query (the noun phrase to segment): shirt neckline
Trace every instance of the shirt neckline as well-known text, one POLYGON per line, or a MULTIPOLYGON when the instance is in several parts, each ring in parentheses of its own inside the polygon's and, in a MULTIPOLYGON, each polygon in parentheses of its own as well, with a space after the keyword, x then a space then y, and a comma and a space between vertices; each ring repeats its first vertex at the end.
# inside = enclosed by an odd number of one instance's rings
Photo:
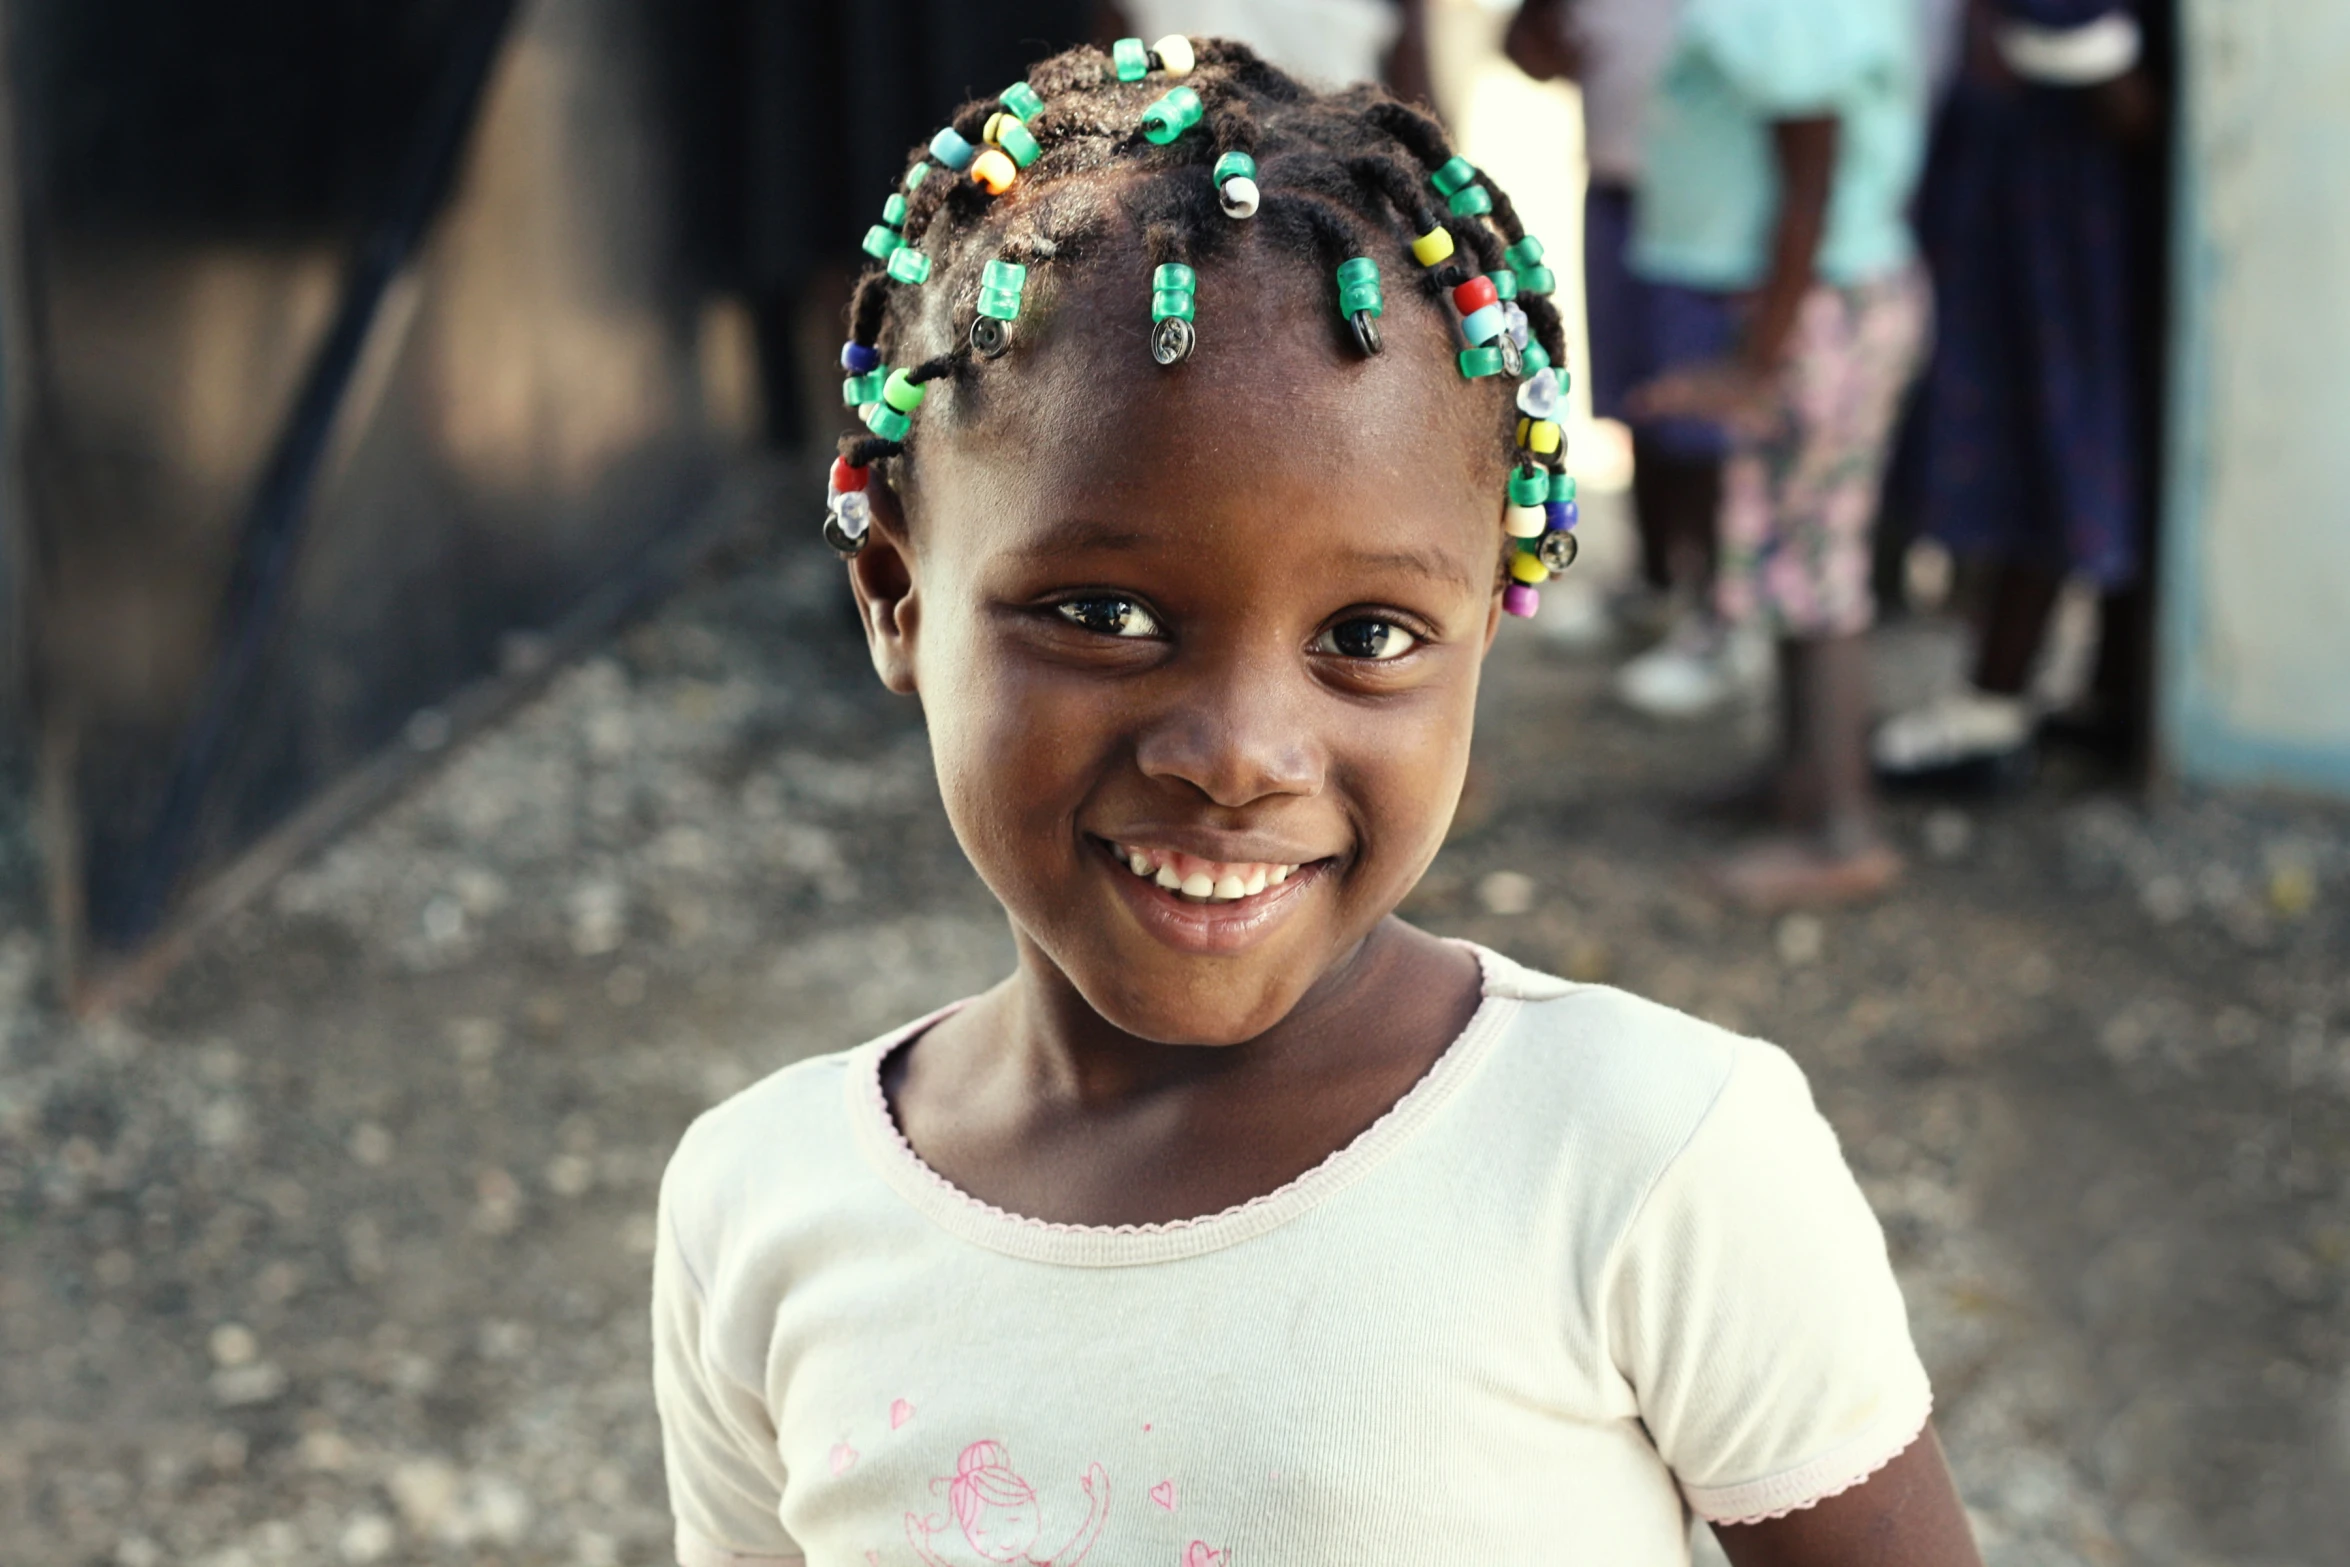
POLYGON ((852 1050, 844 1077, 848 1115, 862 1153, 897 1194, 942 1229, 964 1240, 1013 1257, 1068 1266, 1121 1267, 1167 1262, 1215 1251, 1269 1232, 1322 1204, 1376 1168, 1428 1121, 1480 1065, 1524 1001, 1550 999, 1577 987, 1529 970, 1482 946, 1461 942, 1480 962, 1482 995, 1470 1019, 1422 1077, 1368 1128, 1317 1165, 1270 1192, 1210 1215, 1141 1225, 1094 1226, 1054 1222, 1010 1212, 964 1191, 924 1162, 898 1127, 882 1088, 882 1066, 892 1051, 970 1002, 965 997, 852 1050))

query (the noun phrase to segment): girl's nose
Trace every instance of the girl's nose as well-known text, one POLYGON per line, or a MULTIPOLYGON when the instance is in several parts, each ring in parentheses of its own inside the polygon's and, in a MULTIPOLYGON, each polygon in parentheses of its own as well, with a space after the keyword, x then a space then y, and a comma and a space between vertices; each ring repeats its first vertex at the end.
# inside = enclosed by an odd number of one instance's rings
POLYGON ((1222 667, 1197 672, 1177 697, 1145 727, 1137 746, 1136 762, 1147 777, 1190 785, 1219 806, 1238 808, 1271 796, 1313 796, 1324 786, 1327 751, 1310 725, 1314 693, 1308 681, 1280 668, 1276 660, 1235 656, 1222 661, 1222 667))

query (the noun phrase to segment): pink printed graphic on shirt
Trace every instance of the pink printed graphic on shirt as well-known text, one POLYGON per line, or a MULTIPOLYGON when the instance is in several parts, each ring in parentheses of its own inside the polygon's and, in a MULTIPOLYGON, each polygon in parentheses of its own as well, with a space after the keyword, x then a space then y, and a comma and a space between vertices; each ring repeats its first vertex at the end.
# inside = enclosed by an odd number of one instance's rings
POLYGON ((1184 1554, 1182 1567, 1228 1567, 1229 1555, 1228 1551, 1212 1549, 1202 1541, 1193 1540, 1184 1554))
POLYGON ((889 1414, 890 1427, 894 1431, 903 1427, 915 1414, 914 1406, 907 1400, 900 1397, 891 1404, 889 1414))
POLYGON ((1159 1482, 1148 1493, 1151 1500, 1162 1509, 1172 1513, 1176 1505, 1176 1484, 1170 1479, 1159 1482))
MULTIPOLYGON (((1035 1488, 1010 1467, 1006 1450, 999 1442, 984 1440, 972 1443, 958 1456, 955 1475, 933 1479, 932 1493, 943 1491, 965 1543, 985 1562, 1030 1567, 1077 1567, 1095 1543, 1108 1516, 1109 1486, 1105 1470, 1098 1462, 1090 1463, 1078 1482, 1087 1502, 1086 1517, 1060 1549, 1044 1557, 1033 1553, 1046 1521, 1035 1488)), ((935 1547, 946 1526, 941 1517, 905 1514, 908 1540, 927 1567, 954 1567, 935 1547)))
POLYGON ((838 1477, 846 1473, 857 1461, 860 1455, 849 1443, 843 1441, 835 1444, 829 1454, 829 1465, 832 1476, 838 1477))

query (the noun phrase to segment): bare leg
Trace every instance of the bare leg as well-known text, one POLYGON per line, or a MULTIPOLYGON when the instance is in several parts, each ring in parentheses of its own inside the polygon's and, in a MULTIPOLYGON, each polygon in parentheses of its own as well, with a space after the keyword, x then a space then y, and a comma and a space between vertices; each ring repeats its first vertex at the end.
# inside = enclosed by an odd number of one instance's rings
POLYGON ((1974 681, 1978 689, 1995 695, 2020 696, 2026 691, 2064 581, 2061 574, 2040 565, 2009 561, 2000 568, 1982 615, 1974 681))
POLYGON ((1657 589, 1683 587, 1702 594, 1712 580, 1716 524, 1721 492, 1721 466, 1718 459, 1689 457, 1662 450, 1652 439, 1634 431, 1634 506, 1641 544, 1642 574, 1657 589))

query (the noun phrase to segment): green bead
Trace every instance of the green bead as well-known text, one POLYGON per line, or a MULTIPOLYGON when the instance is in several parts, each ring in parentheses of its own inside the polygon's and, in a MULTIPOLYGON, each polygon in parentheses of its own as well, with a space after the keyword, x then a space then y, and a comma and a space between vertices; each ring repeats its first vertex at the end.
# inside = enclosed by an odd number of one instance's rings
POLYGON ((1539 506, 1550 497, 1551 482, 1548 473, 1540 468, 1522 467, 1513 471, 1509 481, 1508 493, 1511 504, 1528 507, 1539 506))
POLYGON ((886 260, 903 245, 902 237, 891 227, 885 224, 875 224, 868 229, 863 239, 861 247, 866 254, 876 259, 886 260))
POLYGON ((926 394, 925 387, 910 380, 903 368, 891 371, 882 390, 882 402, 903 413, 910 413, 920 406, 926 394))
POLYGON ((893 192, 886 200, 882 221, 887 226, 894 229, 902 228, 908 211, 908 202, 905 195, 893 192))
POLYGON ((908 193, 916 190, 927 177, 931 165, 926 160, 918 161, 910 168, 903 181, 903 187, 908 193))
POLYGON ((1017 294, 1024 288, 1027 269, 1025 265, 1012 263, 998 259, 990 259, 984 264, 980 283, 982 287, 1010 291, 1017 294))
POLYGON ((998 128, 998 144, 1012 159, 1016 167, 1025 169, 1034 163, 1041 154, 1041 146, 1023 123, 1011 122, 998 128))
POLYGON ((983 287, 978 291, 977 314, 1006 322, 1018 320, 1022 302, 1020 294, 1013 291, 983 287))
POLYGON ((1547 295, 1553 292, 1556 286, 1555 273, 1546 266, 1535 264, 1518 268, 1521 293, 1536 295, 1547 295))
POLYGON ((1482 185, 1472 184, 1452 194, 1449 201, 1449 211, 1453 216, 1462 217, 1489 214, 1493 207, 1490 195, 1482 185))
POLYGON ((1121 82, 1132 82, 1142 80, 1148 73, 1148 50, 1143 40, 1136 38, 1121 38, 1114 43, 1112 50, 1112 61, 1116 78, 1121 82))
POLYGON ((1366 256, 1356 256, 1342 263, 1336 270, 1336 278, 1341 287, 1363 284, 1376 288, 1380 280, 1380 272, 1375 260, 1366 256))
POLYGON ((1228 151, 1218 158, 1212 170, 1212 183, 1220 188, 1229 178, 1240 177, 1254 180, 1257 170, 1255 160, 1248 153, 1237 151, 1228 151))
POLYGON ((1462 350, 1458 357, 1459 368, 1465 378, 1476 379, 1501 373, 1504 367, 1504 357, 1501 349, 1494 346, 1481 346, 1462 350))
POLYGON ((1339 310, 1342 317, 1350 318, 1357 314, 1366 313, 1375 317, 1383 315, 1383 297, 1378 287, 1357 284, 1341 286, 1339 293, 1339 310))
POLYGON ((844 407, 860 407, 881 402, 885 386, 890 372, 885 366, 859 376, 848 377, 842 382, 844 407))
POLYGON ((1439 193, 1449 197, 1471 184, 1477 177, 1477 169, 1463 157, 1454 156, 1431 175, 1431 183, 1439 193))
POLYGON ((1179 86, 1171 89, 1145 109, 1142 121, 1143 134, 1155 145, 1168 145, 1199 122, 1204 110, 1199 94, 1191 88, 1179 86))
POLYGON ((928 280, 932 269, 932 259, 913 246, 903 246, 890 254, 887 265, 888 276, 901 284, 918 285, 928 280))
POLYGON ((1550 366, 1551 362, 1547 353, 1538 341, 1530 338, 1521 351, 1523 374, 1530 376, 1550 366))
POLYGON ((1188 289, 1161 289, 1154 291, 1152 299, 1152 318, 1155 323, 1175 316, 1187 321, 1196 320, 1196 295, 1188 289))
POLYGON ((1045 105, 1040 95, 1026 81, 1018 81, 999 93, 999 100, 1006 110, 1024 121, 1032 120, 1042 113, 1045 105))
POLYGON ((1577 483, 1574 476, 1562 472, 1553 475, 1550 481, 1548 499, 1555 502, 1572 504, 1577 500, 1577 483))
POLYGON ((1542 243, 1532 235, 1527 235, 1505 251, 1505 260, 1514 269, 1522 270, 1538 265, 1543 259, 1545 252, 1542 243))
POLYGON ((1167 263, 1156 267, 1153 277, 1153 290, 1177 290, 1188 293, 1196 291, 1196 273, 1190 266, 1179 263, 1167 263))
POLYGON ((1515 299, 1519 293, 1519 283, 1516 275, 1511 269, 1501 268, 1485 274, 1494 286, 1497 299, 1503 301, 1515 299))
POLYGON ((911 421, 906 414, 883 403, 875 403, 866 409, 863 416, 865 424, 875 434, 886 440, 901 441, 910 429, 911 421))

